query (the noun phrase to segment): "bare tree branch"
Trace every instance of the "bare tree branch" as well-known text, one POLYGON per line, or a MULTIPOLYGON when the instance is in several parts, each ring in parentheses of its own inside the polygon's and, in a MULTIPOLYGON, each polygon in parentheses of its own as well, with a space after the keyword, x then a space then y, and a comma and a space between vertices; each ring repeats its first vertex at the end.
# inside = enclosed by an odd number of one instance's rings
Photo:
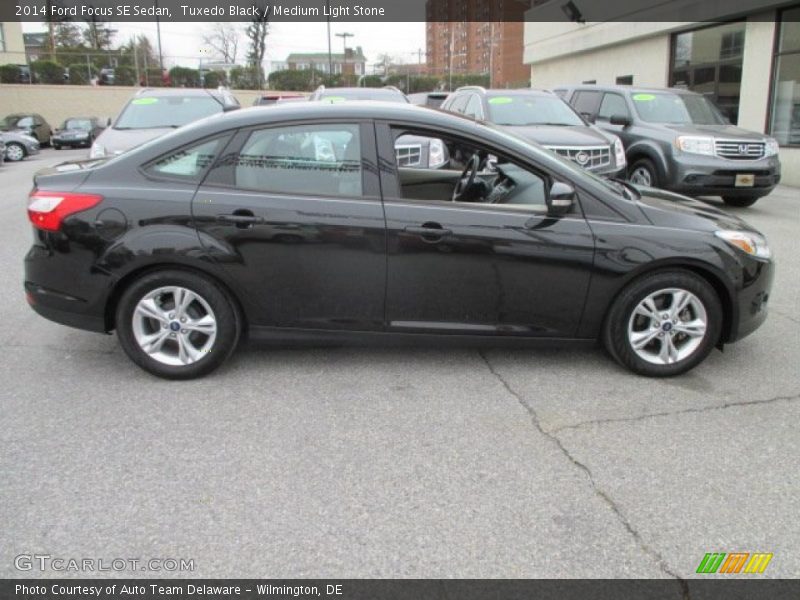
POLYGON ((239 29, 230 23, 221 22, 213 24, 210 29, 203 37, 203 42, 217 53, 224 63, 234 64, 237 58, 240 35, 239 29))

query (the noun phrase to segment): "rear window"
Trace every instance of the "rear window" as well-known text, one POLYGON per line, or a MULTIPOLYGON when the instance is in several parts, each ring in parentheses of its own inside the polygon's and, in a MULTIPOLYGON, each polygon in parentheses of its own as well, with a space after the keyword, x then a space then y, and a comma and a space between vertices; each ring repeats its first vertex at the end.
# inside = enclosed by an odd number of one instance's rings
POLYGON ((132 99, 123 111, 114 127, 118 129, 177 128, 199 119, 222 112, 223 107, 216 99, 210 96, 176 96, 143 96, 132 99))

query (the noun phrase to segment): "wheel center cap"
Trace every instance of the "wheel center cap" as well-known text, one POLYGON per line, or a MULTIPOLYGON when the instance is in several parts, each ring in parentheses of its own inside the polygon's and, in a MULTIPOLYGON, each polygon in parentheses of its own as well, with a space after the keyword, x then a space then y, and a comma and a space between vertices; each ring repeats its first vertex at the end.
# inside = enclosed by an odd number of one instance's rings
POLYGON ((178 332, 179 331, 181 327, 180 323, 176 321, 172 321, 169 325, 170 329, 174 332, 178 332))
POLYGON ((664 332, 668 332, 672 330, 673 326, 673 325, 670 321, 666 321, 662 323, 662 329, 664 332))

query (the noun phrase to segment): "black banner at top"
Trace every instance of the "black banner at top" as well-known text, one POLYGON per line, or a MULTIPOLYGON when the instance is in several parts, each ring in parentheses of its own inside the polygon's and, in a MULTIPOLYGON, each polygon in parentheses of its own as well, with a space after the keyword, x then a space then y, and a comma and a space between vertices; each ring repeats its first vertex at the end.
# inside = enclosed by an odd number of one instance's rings
POLYGON ((800 596, 800 580, 752 579, 735 577, 730 579, 588 580, 493 580, 391 579, 376 580, 328 579, 271 580, 235 579, 178 580, 164 579, 122 579, 0 580, 0 599, 5 600, 310 600, 578 600, 795 600, 800 596))
POLYGON ((51 20, 140 22, 159 20, 163 22, 241 22, 255 19, 294 22, 335 21, 348 22, 490 22, 573 22, 582 24, 594 22, 650 22, 723 21, 749 16, 771 20, 786 1, 761 0, 424 0, 0 0, 0 21, 42 22, 51 20))

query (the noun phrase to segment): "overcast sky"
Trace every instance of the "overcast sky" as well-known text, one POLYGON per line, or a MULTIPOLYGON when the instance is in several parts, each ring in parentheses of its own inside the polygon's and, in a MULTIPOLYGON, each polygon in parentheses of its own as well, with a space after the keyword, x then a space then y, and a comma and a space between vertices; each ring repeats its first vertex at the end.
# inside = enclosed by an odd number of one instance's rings
MULTIPOLYGON (((335 22, 331 26, 332 52, 342 52, 342 38, 334 37, 337 32, 353 33, 355 37, 347 38, 348 47, 362 46, 369 62, 377 62, 378 55, 385 52, 405 62, 417 62, 417 49, 425 50, 425 22, 393 23, 366 22, 362 23, 335 22)), ((290 52, 327 52, 327 24, 323 22, 301 23, 277 22, 270 25, 270 31, 267 41, 267 60, 284 60, 290 52)), ((196 67, 203 47, 202 33, 210 29, 210 25, 203 23, 161 23, 163 53, 165 57, 165 65, 172 66, 177 63, 190 67, 196 67)), ((118 23, 112 22, 111 26, 118 31, 117 42, 121 43, 135 35, 147 34, 156 49, 156 24, 151 22, 133 23, 118 23)), ((23 23, 23 31, 43 31, 43 26, 33 23, 23 23)), ((246 41, 242 35, 239 60, 243 59, 246 52, 246 41)), ((243 22, 240 26, 244 30, 243 22)))

